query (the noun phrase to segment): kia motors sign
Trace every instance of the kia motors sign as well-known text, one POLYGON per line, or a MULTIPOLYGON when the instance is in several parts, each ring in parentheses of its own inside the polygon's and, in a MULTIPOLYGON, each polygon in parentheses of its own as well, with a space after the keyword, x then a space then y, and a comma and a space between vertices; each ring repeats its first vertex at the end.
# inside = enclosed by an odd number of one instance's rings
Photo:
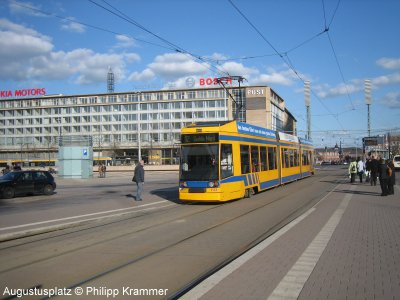
POLYGON ((26 89, 10 90, 0 90, 0 98, 5 98, 22 97, 41 96, 42 96, 46 95, 46 91, 45 88, 34 88, 30 89, 26 89))

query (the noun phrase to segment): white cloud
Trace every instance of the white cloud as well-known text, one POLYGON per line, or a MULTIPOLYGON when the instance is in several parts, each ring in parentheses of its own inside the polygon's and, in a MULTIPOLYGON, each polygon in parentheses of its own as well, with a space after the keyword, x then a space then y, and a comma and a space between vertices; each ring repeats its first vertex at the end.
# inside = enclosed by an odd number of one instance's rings
POLYGON ((9 79, 20 80, 26 78, 25 70, 31 59, 42 55, 48 55, 53 48, 53 45, 50 38, 41 34, 34 30, 11 22, 5 19, 0 19, 0 64, 2 67, 2 71, 0 74, 0 79, 9 79))
POLYGON ((384 76, 380 76, 372 79, 371 81, 373 86, 381 86, 400 83, 400 73, 395 73, 384 76))
POLYGON ((274 69, 275 68, 268 68, 267 73, 259 74, 260 75, 253 77, 255 78, 250 78, 249 82, 250 84, 259 85, 266 85, 270 86, 275 85, 280 85, 289 86, 294 84, 294 82, 297 78, 297 76, 292 71, 288 69, 279 71, 274 69))
POLYGON ((246 78, 246 79, 253 75, 255 75, 259 73, 257 69, 245 67, 243 64, 235 62, 225 62, 218 68, 222 71, 226 72, 231 75, 234 76, 242 76, 246 78))
POLYGON ((363 83, 357 80, 352 83, 345 84, 341 83, 338 85, 334 87, 327 87, 327 85, 326 84, 324 89, 321 85, 316 88, 318 91, 317 93, 319 97, 323 98, 327 98, 344 95, 350 94, 361 91, 364 88, 363 83))
POLYGON ((124 57, 125 57, 127 62, 137 62, 141 60, 141 58, 138 54, 134 53, 124 53, 124 57))
MULTIPOLYGON (((347 93, 351 94, 359 92, 364 90, 364 79, 354 79, 345 84, 341 83, 334 87, 327 85, 320 85, 315 87, 315 91, 316 90, 319 97, 324 98, 329 98, 337 96, 346 95, 347 93)), ((372 84, 372 88, 376 89, 382 86, 391 85, 400 83, 400 73, 391 73, 393 74, 384 75, 373 78, 370 78, 372 84)))
POLYGON ((146 69, 140 72, 135 72, 130 75, 128 79, 135 81, 148 81, 152 80, 157 77, 169 81, 174 81, 186 76, 205 75, 209 71, 208 64, 196 62, 193 58, 187 55, 180 53, 167 53, 165 54, 156 56, 156 57, 152 63, 150 63, 146 69))
POLYGON ((377 62, 378 65, 386 69, 400 69, 400 58, 387 58, 386 57, 379 59, 377 62))
POLYGON ((126 48, 133 47, 135 44, 134 39, 125 35, 116 35, 115 37, 117 41, 117 46, 116 44, 115 48, 126 48))
POLYGON ((141 72, 133 72, 128 78, 128 80, 133 81, 143 81, 147 82, 150 81, 155 78, 155 76, 154 72, 150 69, 146 69, 141 72))
POLYGON ((22 14, 39 17, 42 17, 47 16, 39 11, 41 7, 30 2, 16 1, 9 1, 9 9, 12 14, 22 14))
POLYGON ((77 33, 82 33, 86 32, 86 26, 85 26, 82 24, 75 22, 75 18, 73 17, 69 17, 68 20, 63 20, 62 22, 61 29, 67 31, 77 33))
POLYGON ((218 61, 224 61, 229 58, 228 57, 220 53, 213 53, 212 55, 208 57, 206 55, 205 60, 212 60, 218 63, 218 61))
POLYGON ((9 58, 18 59, 29 56, 33 56, 47 53, 52 50, 53 46, 50 40, 37 36, 26 34, 14 34, 13 32, 5 31, 0 31, 0 59, 5 60, 9 58))
POLYGON ((4 19, 0 19, 0 63, 2 67, 2 71, 0 74, 0 79, 9 80, 73 80, 78 84, 89 84, 99 82, 105 82, 109 66, 111 66, 116 75, 116 79, 124 79, 126 64, 140 60, 140 57, 134 53, 97 53, 90 49, 76 49, 67 52, 61 51, 53 51, 54 47, 50 38, 39 33, 34 30, 25 27, 8 21, 4 19))
POLYGON ((379 101, 384 105, 390 107, 388 108, 400 109, 400 92, 392 92, 387 94, 379 101))
POLYGON ((198 63, 191 57, 187 55, 180 53, 168 53, 166 54, 157 56, 153 63, 149 64, 149 68, 162 78, 171 79, 178 78, 183 76, 204 74, 208 71, 207 64, 203 63, 198 63))

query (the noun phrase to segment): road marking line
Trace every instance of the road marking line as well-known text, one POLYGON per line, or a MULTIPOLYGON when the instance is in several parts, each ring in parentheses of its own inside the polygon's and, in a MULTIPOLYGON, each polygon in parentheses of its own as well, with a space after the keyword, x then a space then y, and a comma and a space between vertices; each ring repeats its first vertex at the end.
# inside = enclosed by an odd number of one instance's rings
POLYGON ((142 205, 133 207, 125 208, 118 209, 100 212, 76 216, 57 219, 50 220, 39 222, 32 223, 19 225, 15 226, 0 228, 0 231, 3 231, 13 229, 28 227, 38 225, 57 222, 87 217, 104 214, 117 212, 122 211, 134 210, 135 209, 161 203, 168 202, 170 202, 166 200, 162 200, 164 201, 160 201, 142 205))
MULTIPOLYGON (((296 262, 281 281, 268 298, 268 300, 291 299, 297 299, 306 282, 310 276, 318 261, 332 236, 346 209, 353 194, 346 194, 339 206, 325 225, 296 262)), ((353 191, 354 186, 350 187, 353 191)))

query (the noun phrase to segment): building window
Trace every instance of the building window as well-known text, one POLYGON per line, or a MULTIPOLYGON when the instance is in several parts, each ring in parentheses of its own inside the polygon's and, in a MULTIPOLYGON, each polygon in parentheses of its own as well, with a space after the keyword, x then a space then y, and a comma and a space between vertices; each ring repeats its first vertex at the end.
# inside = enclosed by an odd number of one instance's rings
POLYGON ((177 94, 177 99, 181 100, 185 99, 185 92, 179 92, 175 93, 177 94))
POLYGON ((158 101, 163 100, 163 95, 165 94, 161 93, 157 93, 156 96, 157 100, 160 100, 158 101))

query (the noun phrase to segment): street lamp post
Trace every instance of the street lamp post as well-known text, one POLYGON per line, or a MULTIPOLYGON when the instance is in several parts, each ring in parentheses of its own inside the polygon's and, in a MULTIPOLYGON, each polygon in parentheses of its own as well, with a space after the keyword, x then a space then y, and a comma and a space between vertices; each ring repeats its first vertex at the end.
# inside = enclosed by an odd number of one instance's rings
POLYGON ((337 156, 339 148, 338 149, 337 141, 334 147, 335 159, 337 159, 337 158, 338 154, 337 156))

